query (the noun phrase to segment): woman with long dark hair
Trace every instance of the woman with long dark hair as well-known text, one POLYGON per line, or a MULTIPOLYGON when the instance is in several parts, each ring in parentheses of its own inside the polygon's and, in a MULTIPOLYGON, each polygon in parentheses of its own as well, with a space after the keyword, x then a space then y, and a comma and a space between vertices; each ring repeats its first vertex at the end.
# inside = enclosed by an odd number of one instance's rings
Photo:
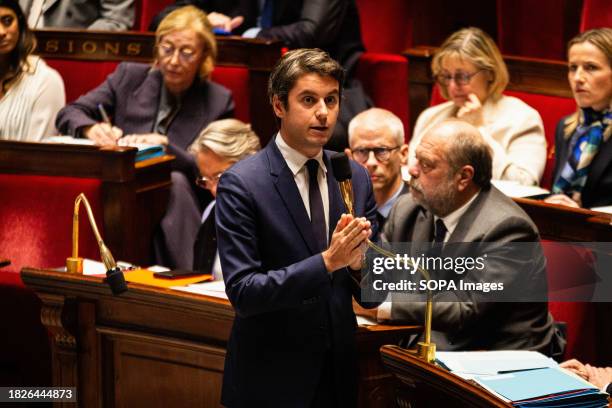
POLYGON ((51 68, 39 57, 32 55, 36 45, 34 35, 29 29, 24 15, 18 3, 13 0, 0 0, 0 139, 24 141, 39 141, 45 137, 55 134, 54 120, 57 113, 63 106, 65 102, 64 84, 59 74, 51 68))

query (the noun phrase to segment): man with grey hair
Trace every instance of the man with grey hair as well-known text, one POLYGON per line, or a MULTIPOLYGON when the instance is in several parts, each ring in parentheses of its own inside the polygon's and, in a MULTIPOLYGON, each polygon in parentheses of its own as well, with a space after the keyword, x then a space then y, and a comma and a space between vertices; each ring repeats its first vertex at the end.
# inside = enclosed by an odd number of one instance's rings
MULTIPOLYGON (((531 291, 546 296, 545 264, 536 227, 524 211, 509 198, 491 185, 492 163, 492 151, 476 128, 464 121, 452 119, 436 125, 425 135, 416 149, 416 162, 410 169, 410 194, 400 197, 391 212, 382 236, 383 240, 392 243, 406 242, 417 243, 434 242, 433 248, 442 248, 444 256, 452 255, 454 259, 488 252, 494 242, 496 248, 509 251, 518 242, 530 242, 528 257, 489 256, 484 271, 459 276, 471 282, 492 282, 521 291, 531 291)), ((434 294, 432 329, 432 339, 439 350, 481 350, 512 349, 535 350, 551 355, 562 349, 545 302, 515 302, 514 291, 510 301, 497 302, 489 296, 486 301, 475 292, 457 291, 434 294)), ((386 302, 375 312, 360 309, 359 314, 398 324, 423 324, 425 305, 421 302, 405 302, 394 296, 391 302, 386 302)), ((458 272, 432 270, 432 279, 458 279, 458 272)))
POLYGON ((399 196, 408 192, 408 187, 402 176, 402 166, 407 165, 408 146, 404 141, 404 127, 400 119, 390 111, 379 108, 371 108, 356 115, 351 121, 348 128, 350 149, 344 150, 348 155, 367 169, 371 179, 377 207, 377 218, 380 231, 383 228, 390 211, 399 196))

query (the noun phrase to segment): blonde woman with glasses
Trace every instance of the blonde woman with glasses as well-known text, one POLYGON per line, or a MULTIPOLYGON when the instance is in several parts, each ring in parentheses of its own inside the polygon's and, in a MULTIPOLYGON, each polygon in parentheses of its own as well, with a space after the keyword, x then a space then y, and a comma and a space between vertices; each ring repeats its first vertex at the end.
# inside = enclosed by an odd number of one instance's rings
POLYGON ((538 185, 543 173, 546 160, 546 142, 541 118, 538 112, 517 98, 502 95, 509 81, 508 71, 499 50, 491 38, 480 29, 471 27, 453 33, 442 45, 433 57, 432 64, 432 72, 443 96, 447 102, 429 108, 422 112, 417 121, 409 147, 409 163, 414 165, 416 148, 425 133, 435 125, 448 118, 452 117, 464 120, 477 128, 493 150, 493 179, 512 180, 525 185, 538 185))
POLYGON ((62 109, 58 115, 57 126, 62 133, 91 139, 98 145, 111 145, 129 143, 161 144, 167 147, 167 152, 176 156, 175 169, 181 170, 192 180, 197 171, 192 157, 187 153, 187 149, 202 128, 215 120, 233 116, 234 105, 231 93, 228 89, 209 80, 217 52, 216 42, 206 14, 192 5, 174 11, 166 16, 156 31, 156 58, 153 65, 136 63, 123 63, 98 87, 62 109))

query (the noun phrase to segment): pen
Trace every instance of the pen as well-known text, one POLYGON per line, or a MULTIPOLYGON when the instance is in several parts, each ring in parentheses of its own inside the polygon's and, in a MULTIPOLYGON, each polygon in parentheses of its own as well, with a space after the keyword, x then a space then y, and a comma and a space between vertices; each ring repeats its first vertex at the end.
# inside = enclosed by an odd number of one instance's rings
POLYGON ((110 126, 112 126, 112 124, 108 115, 103 105, 102 104, 98 104, 97 106, 103 120, 106 123, 110 126))

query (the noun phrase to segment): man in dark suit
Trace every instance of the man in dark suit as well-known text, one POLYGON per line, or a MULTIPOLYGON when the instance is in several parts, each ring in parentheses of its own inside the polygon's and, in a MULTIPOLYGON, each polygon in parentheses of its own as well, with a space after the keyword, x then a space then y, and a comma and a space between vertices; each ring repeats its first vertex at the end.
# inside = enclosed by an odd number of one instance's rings
POLYGON ((347 214, 331 166, 328 152, 322 149, 331 135, 339 110, 343 69, 322 50, 300 49, 284 54, 270 76, 269 97, 281 127, 277 136, 259 153, 236 164, 223 174, 217 188, 217 227, 219 254, 227 293, 236 313, 227 349, 221 402, 228 407, 352 407, 356 405, 356 367, 355 340, 356 320, 351 303, 353 295, 360 302, 359 273, 364 243, 372 231, 371 222, 375 224, 375 205, 370 182, 366 170, 352 161, 355 213, 360 219, 347 214))
POLYGON ((370 108, 354 117, 349 124, 349 148, 344 151, 367 169, 372 182, 377 209, 377 218, 379 230, 382 230, 392 207, 398 198, 402 195, 408 193, 408 187, 402 176, 402 168, 407 165, 408 146, 404 141, 404 128, 400 119, 390 111, 379 108, 370 108))
MULTIPOLYGON (((476 128, 460 120, 448 120, 434 127, 422 140, 416 150, 416 164, 411 167, 410 194, 400 197, 391 212, 383 233, 383 240, 393 243, 404 242, 421 243, 434 241, 444 257, 458 258, 486 256, 484 270, 467 272, 432 270, 432 279, 460 280, 471 283, 495 283, 503 285, 504 291, 481 293, 475 290, 459 290, 434 294, 432 329, 432 339, 439 350, 476 350, 513 349, 536 350, 550 355, 559 351, 552 318, 548 312, 546 300, 547 289, 544 259, 536 227, 528 216, 510 199, 491 185, 492 163, 491 149, 476 128)), ((424 306, 422 302, 406 302, 397 297, 380 306, 375 316, 379 319, 401 324, 416 324, 424 322, 424 306)))
POLYGON ((290 48, 314 47, 323 49, 342 65, 347 73, 343 91, 344 99, 336 127, 332 137, 328 143, 327 148, 340 151, 348 146, 347 130, 349 121, 358 113, 367 109, 373 105, 360 83, 355 77, 355 70, 359 58, 365 50, 361 36, 358 10, 354 0, 231 0, 179 0, 175 5, 171 6, 153 21, 149 29, 154 31, 157 21, 170 10, 187 5, 194 5, 209 12, 209 21, 219 29, 233 28, 232 34, 265 39, 280 40, 290 48))

